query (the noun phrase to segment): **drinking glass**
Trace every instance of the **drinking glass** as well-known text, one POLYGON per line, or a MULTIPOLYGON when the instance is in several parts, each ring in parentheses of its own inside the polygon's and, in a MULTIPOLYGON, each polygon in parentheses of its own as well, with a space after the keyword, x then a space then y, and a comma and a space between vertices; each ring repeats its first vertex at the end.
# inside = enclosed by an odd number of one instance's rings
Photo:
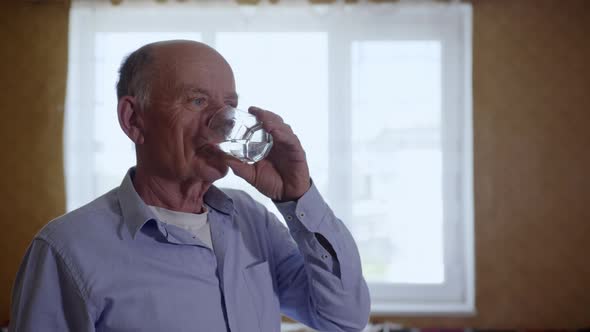
POLYGON ((267 131, 262 128, 262 123, 253 115, 247 112, 228 106, 226 106, 215 113, 209 121, 208 127, 211 129, 215 141, 221 150, 230 155, 235 157, 244 162, 252 164, 266 157, 270 151, 273 144, 272 136, 267 131))

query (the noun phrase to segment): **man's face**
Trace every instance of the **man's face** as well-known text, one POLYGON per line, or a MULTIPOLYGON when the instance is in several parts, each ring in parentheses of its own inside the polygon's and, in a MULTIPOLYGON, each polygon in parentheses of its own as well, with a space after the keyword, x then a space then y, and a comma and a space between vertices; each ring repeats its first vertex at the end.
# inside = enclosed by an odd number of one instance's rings
POLYGON ((153 73, 150 97, 147 108, 143 111, 144 127, 144 144, 138 146, 140 156, 144 165, 157 175, 174 181, 191 182, 200 180, 211 182, 223 177, 228 171, 225 161, 225 154, 212 145, 208 138, 207 122, 214 113, 226 105, 237 107, 237 98, 232 70, 222 57, 212 50, 193 44, 169 45, 155 51, 155 69, 153 73))

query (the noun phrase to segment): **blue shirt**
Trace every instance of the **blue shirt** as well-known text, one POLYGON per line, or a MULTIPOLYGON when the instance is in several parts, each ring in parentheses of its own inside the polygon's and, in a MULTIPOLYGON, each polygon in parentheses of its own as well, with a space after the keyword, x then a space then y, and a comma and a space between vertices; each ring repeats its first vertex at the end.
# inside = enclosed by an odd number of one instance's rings
POLYGON ((36 235, 24 258, 16 278, 12 298, 10 331, 228 331, 280 331, 281 313, 321 331, 360 331, 368 321, 370 302, 368 290, 362 275, 358 250, 349 232, 324 201, 314 185, 296 202, 277 203, 277 207, 287 222, 288 229, 263 206, 240 190, 221 190, 212 185, 203 198, 210 211, 209 218, 214 252, 181 228, 163 223, 156 218, 134 189, 131 168, 120 186, 92 202, 49 223, 36 235))

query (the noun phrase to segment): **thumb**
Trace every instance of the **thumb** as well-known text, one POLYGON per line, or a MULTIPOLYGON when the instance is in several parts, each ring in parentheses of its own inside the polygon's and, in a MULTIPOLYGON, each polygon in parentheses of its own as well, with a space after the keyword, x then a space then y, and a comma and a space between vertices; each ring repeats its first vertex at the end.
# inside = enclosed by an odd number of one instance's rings
POLYGON ((254 182, 255 176, 255 170, 254 166, 243 162, 235 158, 227 158, 227 164, 232 170, 234 174, 242 178, 251 184, 254 182))

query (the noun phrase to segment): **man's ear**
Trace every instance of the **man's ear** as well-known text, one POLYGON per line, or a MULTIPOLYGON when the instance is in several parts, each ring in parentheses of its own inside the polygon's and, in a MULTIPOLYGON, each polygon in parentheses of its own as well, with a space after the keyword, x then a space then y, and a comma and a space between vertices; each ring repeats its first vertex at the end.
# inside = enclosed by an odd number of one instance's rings
POLYGON ((120 126, 127 136, 136 144, 143 144, 144 140, 144 125, 143 116, 136 98, 131 96, 123 96, 118 103, 118 118, 120 126))

